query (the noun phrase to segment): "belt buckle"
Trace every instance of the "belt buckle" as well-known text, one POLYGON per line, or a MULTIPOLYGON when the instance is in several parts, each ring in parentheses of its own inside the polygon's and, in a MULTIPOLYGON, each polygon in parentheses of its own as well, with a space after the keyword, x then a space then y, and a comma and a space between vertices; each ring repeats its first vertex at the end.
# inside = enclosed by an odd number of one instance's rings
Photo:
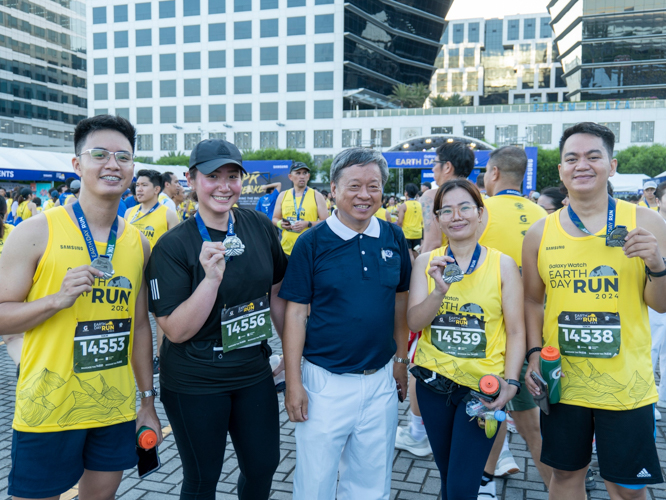
POLYGON ((363 371, 363 375, 370 375, 374 374, 379 370, 375 369, 370 369, 372 370, 365 370, 363 371))

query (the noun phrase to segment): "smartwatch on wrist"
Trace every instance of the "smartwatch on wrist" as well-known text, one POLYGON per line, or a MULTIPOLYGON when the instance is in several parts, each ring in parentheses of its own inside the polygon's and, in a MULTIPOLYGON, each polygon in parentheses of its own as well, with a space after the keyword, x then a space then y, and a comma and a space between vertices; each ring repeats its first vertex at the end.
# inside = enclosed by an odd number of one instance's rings
POLYGON ((514 379, 506 379, 507 384, 517 387, 517 390, 516 395, 520 394, 521 390, 521 386, 520 382, 514 379))
POLYGON ((308 228, 311 228, 313 224, 312 223, 311 221, 308 221, 308 228))
MULTIPOLYGON (((646 266, 646 272, 649 277, 661 277, 666 276, 666 268, 663 270, 659 272, 655 272, 651 271, 649 267, 646 266)), ((666 258, 664 258, 664 262, 666 265, 666 258)))

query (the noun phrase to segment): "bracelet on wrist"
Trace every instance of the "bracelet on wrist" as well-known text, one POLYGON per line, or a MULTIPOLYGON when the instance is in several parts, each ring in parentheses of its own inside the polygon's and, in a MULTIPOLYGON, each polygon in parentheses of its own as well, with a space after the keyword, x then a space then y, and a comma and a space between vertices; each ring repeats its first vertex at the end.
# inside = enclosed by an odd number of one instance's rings
MULTIPOLYGON (((649 267, 646 265, 645 267, 648 278, 651 282, 651 277, 661 277, 666 276, 666 266, 663 271, 655 272, 651 271, 649 267)), ((666 258, 664 259, 663 259, 665 266, 666 264, 666 258)))
POLYGON ((542 351, 542 347, 533 347, 535 348, 531 348, 526 354, 525 358, 528 363, 529 363, 530 357, 533 353, 542 351))
POLYGON ((517 389, 516 395, 520 394, 521 390, 521 386, 520 382, 514 379, 506 379, 507 384, 515 386, 517 389))

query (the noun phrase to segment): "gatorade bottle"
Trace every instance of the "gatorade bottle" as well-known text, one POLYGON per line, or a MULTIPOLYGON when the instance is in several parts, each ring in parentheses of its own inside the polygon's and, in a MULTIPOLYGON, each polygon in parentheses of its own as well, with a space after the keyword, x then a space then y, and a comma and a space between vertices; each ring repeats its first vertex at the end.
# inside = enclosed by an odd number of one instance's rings
POLYGON ((498 376, 491 374, 482 376, 479 382, 479 392, 490 397, 495 400, 500 393, 501 386, 500 384, 500 380, 498 376))
POLYGON ((548 399, 550 404, 555 404, 559 402, 561 397, 561 384, 560 380, 561 376, 561 358, 559 350, 556 347, 548 346, 541 349, 540 362, 541 375, 548 385, 548 399))
POLYGON ((146 426, 142 426, 137 433, 137 446, 145 450, 149 450, 156 446, 157 442, 157 436, 154 430, 146 426))

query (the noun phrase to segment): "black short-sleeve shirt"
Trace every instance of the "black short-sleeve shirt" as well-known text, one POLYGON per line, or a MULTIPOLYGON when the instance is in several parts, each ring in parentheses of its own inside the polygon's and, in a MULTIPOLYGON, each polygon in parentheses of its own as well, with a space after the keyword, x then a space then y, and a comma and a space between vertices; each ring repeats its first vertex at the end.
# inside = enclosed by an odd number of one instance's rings
MULTIPOLYGON (((236 221, 235 232, 245 245, 245 251, 227 264, 214 306, 202 328, 188 341, 176 344, 165 339, 160 355, 160 386, 176 392, 192 394, 208 394, 250 386, 270 375, 271 371, 267 360, 270 350, 265 342, 258 346, 238 349, 227 353, 213 349, 221 346, 221 315, 223 308, 241 304, 270 294, 272 285, 280 282, 284 276, 288 261, 280 245, 275 228, 265 214, 251 210, 236 208, 232 210, 236 221)), ((153 249, 146 271, 146 279, 150 285, 149 308, 158 318, 169 315, 192 295, 205 276, 205 272, 199 261, 203 240, 198 230, 195 218, 191 217, 163 235, 153 249)), ((211 240, 216 242, 225 240, 226 232, 208 228, 211 240)))

